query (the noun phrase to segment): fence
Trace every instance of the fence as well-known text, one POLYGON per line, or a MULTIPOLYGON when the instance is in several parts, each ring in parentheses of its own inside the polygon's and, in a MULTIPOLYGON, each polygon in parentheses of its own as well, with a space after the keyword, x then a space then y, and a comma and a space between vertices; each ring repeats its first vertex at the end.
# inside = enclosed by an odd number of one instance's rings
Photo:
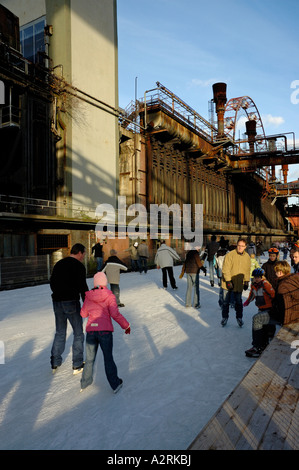
POLYGON ((50 255, 42 255, 40 256, 14 257, 4 258, 0 259, 0 289, 4 289, 12 287, 27 285, 48 281, 50 279, 51 269, 51 259, 50 255))
MULTIPOLYGON (((51 254, 43 255, 31 256, 9 257, 0 259, 0 290, 29 286, 49 282, 53 267, 57 261, 63 257, 61 251, 56 251, 51 254)), ((96 270, 96 263, 93 257, 89 259, 86 257, 84 261, 87 274, 87 276, 91 276, 95 274, 96 270)))

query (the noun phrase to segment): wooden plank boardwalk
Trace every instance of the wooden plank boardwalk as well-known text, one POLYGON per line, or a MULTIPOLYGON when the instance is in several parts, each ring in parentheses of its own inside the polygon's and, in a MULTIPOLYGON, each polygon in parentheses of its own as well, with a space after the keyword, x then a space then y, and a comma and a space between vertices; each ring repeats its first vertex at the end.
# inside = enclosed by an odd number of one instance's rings
POLYGON ((252 367, 211 419, 191 444, 187 450, 299 450, 299 364, 295 364, 299 357, 299 350, 294 349, 293 341, 299 341, 299 322, 282 327, 263 353, 256 361, 252 367))

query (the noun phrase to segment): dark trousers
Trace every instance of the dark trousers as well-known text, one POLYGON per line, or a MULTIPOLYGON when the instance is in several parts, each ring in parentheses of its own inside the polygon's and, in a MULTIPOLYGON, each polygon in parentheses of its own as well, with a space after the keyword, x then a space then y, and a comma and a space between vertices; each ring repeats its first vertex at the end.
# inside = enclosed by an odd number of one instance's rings
POLYGON ((75 300, 68 301, 53 301, 53 306, 55 317, 56 331, 51 351, 51 364, 53 367, 62 365, 62 355, 65 349, 67 326, 67 322, 69 321, 72 327, 74 336, 73 337, 72 355, 73 363, 73 367, 78 367, 82 365, 83 361, 83 350, 84 338, 82 317, 80 315, 80 302, 75 300))
POLYGON ((147 258, 143 256, 140 256, 139 259, 139 263, 140 273, 142 273, 143 269, 145 273, 147 273, 147 268, 148 270, 147 263, 147 258))
POLYGON ((121 382, 117 374, 117 368, 113 358, 113 336, 111 331, 96 331, 92 332, 87 332, 86 337, 86 358, 81 381, 81 385, 83 389, 90 385, 93 381, 93 371, 94 365, 99 345, 102 350, 104 361, 105 372, 108 381, 112 389, 115 390, 121 382))
POLYGON ((114 295, 115 295, 118 306, 120 303, 120 289, 119 284, 110 284, 110 289, 114 295))
POLYGON ((171 265, 170 267, 166 267, 162 268, 162 275, 163 287, 166 288, 167 286, 167 272, 168 274, 169 280, 172 288, 176 288, 176 282, 173 273, 173 268, 171 265))
POLYGON ((243 312, 242 293, 240 292, 234 292, 230 290, 222 289, 223 296, 222 301, 222 317, 224 318, 228 318, 229 316, 229 307, 233 297, 234 299, 234 305, 236 313, 236 318, 240 318, 240 320, 243 316, 243 312))

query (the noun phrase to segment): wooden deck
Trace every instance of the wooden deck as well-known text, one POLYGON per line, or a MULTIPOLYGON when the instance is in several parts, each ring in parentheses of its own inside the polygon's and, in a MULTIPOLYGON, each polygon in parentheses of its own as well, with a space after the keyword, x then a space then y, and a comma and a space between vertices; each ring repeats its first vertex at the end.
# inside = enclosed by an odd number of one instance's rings
POLYGON ((291 347, 292 342, 299 339, 299 321, 281 328, 264 352, 256 361, 246 375, 191 444, 187 450, 299 450, 299 364, 293 364, 299 357, 299 351, 291 347))

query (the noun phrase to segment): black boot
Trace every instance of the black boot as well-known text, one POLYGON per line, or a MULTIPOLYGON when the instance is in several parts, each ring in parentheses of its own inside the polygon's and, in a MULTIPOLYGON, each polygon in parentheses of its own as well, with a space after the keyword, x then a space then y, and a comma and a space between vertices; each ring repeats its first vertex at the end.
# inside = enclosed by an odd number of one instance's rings
POLYGON ((276 329, 276 325, 274 324, 266 324, 268 325, 264 325, 263 328, 265 332, 265 335, 268 340, 268 342, 272 340, 275 335, 276 329))
POLYGON ((252 340, 253 347, 250 349, 245 351, 246 356, 251 357, 259 357, 268 344, 268 340, 266 338, 265 332, 263 328, 259 330, 252 330, 252 334, 253 342, 252 340))
POLYGON ((262 329, 256 330, 252 330, 252 345, 259 349, 265 349, 268 344, 268 337, 267 333, 263 327, 262 329))

